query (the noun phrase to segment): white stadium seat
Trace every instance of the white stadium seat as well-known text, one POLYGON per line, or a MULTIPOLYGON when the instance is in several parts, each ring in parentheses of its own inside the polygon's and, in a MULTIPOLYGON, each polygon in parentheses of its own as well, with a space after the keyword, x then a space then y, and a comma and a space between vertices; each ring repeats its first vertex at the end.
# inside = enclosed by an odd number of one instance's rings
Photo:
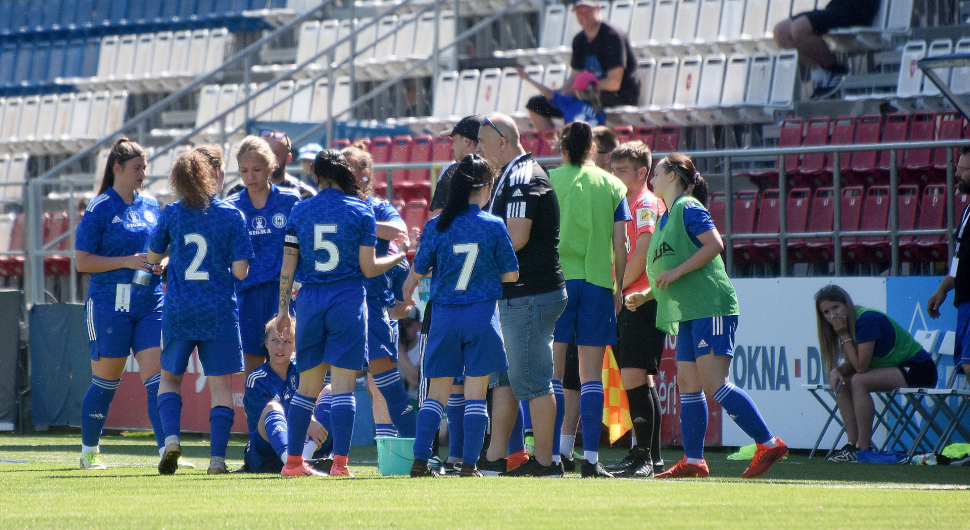
MULTIPOLYGON (((936 39, 931 42, 927 51, 927 57, 934 57, 953 53, 953 42, 949 39, 936 39)), ((925 96, 937 96, 941 95, 939 88, 931 81, 925 80, 923 84, 922 94, 925 96)), ((950 79, 951 69, 947 68, 936 68, 932 70, 943 82, 947 86, 953 86, 950 79)))
POLYGON ((694 40, 696 33, 701 0, 681 0, 677 8, 672 37, 671 42, 680 43, 688 43, 694 40))
POLYGON ((97 75, 98 79, 108 79, 113 76, 118 59, 118 53, 119 37, 115 35, 107 36, 102 39, 99 56, 97 75))
POLYGON ((717 36, 718 41, 732 42, 740 39, 745 18, 745 12, 746 0, 724 0, 717 36))
POLYGON ((552 90, 560 90, 563 86, 568 76, 568 69, 567 65, 560 63, 549 65, 545 68, 542 84, 546 87, 552 90))
POLYGON ((296 122, 300 123, 309 121, 309 114, 313 99, 313 91, 309 80, 302 80, 296 82, 295 91, 296 93, 293 100, 290 116, 288 121, 296 122))
POLYGON ((715 54, 704 57, 700 75, 700 85, 698 89, 697 102, 697 106, 703 108, 719 106, 720 102, 724 83, 726 63, 726 57, 722 54, 715 54))
MULTIPOLYGON (((629 36, 633 23, 633 14, 634 2, 629 0, 617 0, 612 3, 608 23, 616 29, 621 31, 629 36)), ((637 20, 638 24, 643 22, 637 20)))
POLYGON ((745 90, 747 86, 751 57, 746 54, 733 54, 728 59, 725 75, 725 79, 731 81, 724 84, 724 88, 721 99, 721 107, 727 107, 741 105, 745 102, 745 90))
POLYGON ((285 99, 294 93, 295 83, 291 80, 285 80, 275 85, 274 96, 274 106, 271 115, 272 121, 287 121, 291 115, 293 103, 293 98, 285 99))
POLYGON ((502 70, 501 77, 500 91, 498 95, 497 107, 496 111, 509 115, 517 114, 524 105, 520 105, 519 98, 523 81, 519 76, 515 67, 507 67, 502 70))
POLYGON ((120 37, 117 48, 117 56, 114 67, 109 72, 108 79, 128 79, 134 70, 135 54, 136 56, 137 35, 124 35, 120 37))
POLYGON ((770 96, 770 92, 774 63, 774 55, 763 53, 752 57, 748 76, 745 103, 750 106, 759 106, 763 107, 768 104, 770 96))
POLYGON ((440 73, 435 86, 432 117, 444 119, 448 118, 454 114, 456 98, 458 89, 459 73, 456 71, 446 71, 440 73))
POLYGON ((700 79, 702 59, 699 55, 693 55, 681 58, 680 65, 677 76, 677 83, 673 106, 677 108, 691 108, 697 105, 698 91, 700 83, 700 79))
POLYGON ((629 34, 629 40, 633 46, 644 44, 650 41, 651 35, 652 22, 654 15, 654 0, 636 0, 633 7, 631 18, 631 24, 629 34), (634 19, 637 23, 633 23, 634 19))
POLYGON ((475 114, 475 108, 480 76, 480 71, 473 69, 461 71, 459 78, 455 101, 455 106, 452 115, 460 117, 475 114))
POLYGON ((776 56, 772 84, 771 94, 769 103, 774 106, 789 107, 793 104, 794 93, 798 75, 798 67, 797 52, 793 50, 787 50, 780 53, 776 56))
POLYGON ((23 98, 21 121, 19 129, 18 142, 34 141, 37 124, 40 102, 40 96, 28 96, 23 98))
MULTIPOLYGON (((766 29, 769 6, 769 0, 747 0, 744 11, 742 28, 741 32, 742 38, 755 39, 763 38, 767 31, 773 31, 773 26, 766 29)), ((784 2, 775 2, 779 4, 784 2)))
POLYGON ((677 83, 677 75, 679 67, 679 58, 675 57, 664 57, 659 60, 656 73, 651 104, 651 108, 668 108, 673 105, 677 83))
POLYGON ((916 65, 917 61, 925 57, 927 49, 926 41, 910 41, 905 44, 901 58, 899 77, 897 87, 897 96, 903 98, 915 97, 921 94, 924 74, 916 65))
POLYGON ((724 1, 722 0, 700 0, 700 9, 697 21, 694 42, 711 42, 716 40, 719 33, 724 1))
POLYGON ((489 68, 481 71, 475 107, 475 114, 482 114, 487 115, 496 112, 499 99, 499 92, 502 88, 502 71, 497 68, 489 68))
MULTIPOLYGON (((526 115, 525 107, 529 99, 539 94, 539 91, 531 84, 523 80, 521 83, 516 112, 517 115, 526 115)), ((544 65, 531 65, 524 68, 525 71, 530 78, 541 83, 544 77, 545 69, 544 65)))
POLYGON ((667 44, 673 39, 674 31, 674 23, 677 13, 677 2, 674 0, 655 0, 655 6, 653 16, 651 20, 650 42, 652 45, 657 44, 667 44))
POLYGON ((653 93, 655 80, 655 76, 657 68, 657 62, 655 58, 651 57, 644 59, 639 59, 638 64, 637 75, 640 81, 640 85, 639 106, 642 108, 649 107, 653 98, 653 93))
MULTIPOLYGON (((952 71, 950 85, 951 91, 959 95, 970 93, 970 67, 955 67, 952 71)), ((956 42, 953 53, 966 55, 970 53, 970 38, 962 38, 956 42)))

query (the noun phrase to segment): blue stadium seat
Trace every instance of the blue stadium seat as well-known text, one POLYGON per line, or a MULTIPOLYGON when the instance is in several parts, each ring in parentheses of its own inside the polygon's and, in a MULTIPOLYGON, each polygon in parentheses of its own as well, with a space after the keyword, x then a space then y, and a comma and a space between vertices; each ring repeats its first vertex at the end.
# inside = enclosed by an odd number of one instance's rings
POLYGON ((51 43, 49 59, 44 77, 44 81, 51 84, 57 78, 63 76, 64 69, 67 53, 67 41, 55 41, 51 43))
POLYGON ((60 75, 66 78, 76 77, 80 78, 85 56, 86 41, 82 39, 72 39, 67 45, 65 52, 64 64, 60 75))
MULTIPOLYGON (((128 8, 128 0, 113 0, 111 3, 111 7, 108 12, 107 19, 111 25, 119 25, 124 24, 128 21, 126 19, 128 8)), ((142 0, 133 0, 136 1, 144 1, 142 0)))
POLYGON ((100 52, 101 39, 97 37, 92 37, 87 40, 84 50, 83 60, 80 71, 75 75, 82 77, 92 77, 96 75, 97 71, 100 52))
POLYGON ((197 18, 197 0, 181 0, 179 3, 178 20, 182 22, 193 20, 197 18))
POLYGON ((17 30, 16 28, 12 28, 13 8, 14 4, 13 0, 0 0, 0 36, 6 36, 17 30))
POLYGON ((24 80, 28 80, 31 68, 31 62, 33 58, 34 43, 21 43, 17 51, 17 55, 12 77, 12 84, 19 84, 24 80))
POLYGON ((178 16, 180 3, 179 0, 172 0, 162 3, 160 17, 155 20, 159 23, 169 23, 175 20, 178 16))
POLYGON ((146 17, 146 12, 160 5, 160 2, 133 1, 128 3, 128 7, 126 15, 126 19, 129 24, 143 24, 152 19, 146 17))
POLYGON ((13 79, 12 75, 16 61, 18 46, 14 43, 6 43, 0 49, 0 86, 10 85, 13 79))
POLYGON ((28 74, 25 78, 29 84, 41 84, 46 81, 47 69, 50 53, 50 42, 41 41, 35 44, 31 57, 30 66, 28 74))
POLYGON ((60 7, 58 24, 61 29, 70 28, 75 28, 79 26, 77 18, 79 11, 85 2, 81 1, 64 1, 60 7))
POLYGON ((13 10, 10 25, 12 33, 21 32, 22 28, 26 27, 29 8, 29 0, 14 0, 13 10))
POLYGON ((59 29, 60 23, 61 11, 68 8, 73 3, 69 1, 63 0, 62 1, 52 2, 34 2, 37 4, 52 4, 43 8, 41 25, 46 30, 59 29))

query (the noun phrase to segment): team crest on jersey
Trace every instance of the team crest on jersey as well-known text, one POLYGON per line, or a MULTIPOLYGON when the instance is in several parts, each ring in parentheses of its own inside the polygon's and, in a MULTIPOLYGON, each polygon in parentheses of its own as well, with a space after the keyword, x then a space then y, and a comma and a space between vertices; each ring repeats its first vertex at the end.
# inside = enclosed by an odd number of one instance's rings
POLYGON ((126 213, 127 222, 124 223, 125 229, 130 230, 147 226, 147 224, 142 220, 137 211, 129 210, 126 213))
POLYGON ((283 229, 286 225, 287 219, 285 215, 281 213, 278 213, 273 216, 272 220, 273 224, 276 228, 283 229))
POLYGON ((127 217, 129 222, 132 223, 137 223, 141 220, 140 219, 137 212, 129 210, 127 213, 127 217))
POLYGON ((153 224, 156 222, 156 218, 152 211, 146 210, 143 215, 146 221, 153 224))
POLYGON ((250 233, 251 236, 256 235, 266 234, 272 231, 267 227, 267 221, 265 217, 261 216, 255 216, 252 220, 252 229, 250 233))

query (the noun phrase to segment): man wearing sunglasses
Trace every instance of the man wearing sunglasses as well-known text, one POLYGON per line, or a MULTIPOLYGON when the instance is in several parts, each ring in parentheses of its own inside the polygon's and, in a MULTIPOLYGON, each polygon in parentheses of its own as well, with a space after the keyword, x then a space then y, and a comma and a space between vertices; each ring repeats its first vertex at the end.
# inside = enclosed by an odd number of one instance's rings
POLYGON ((555 323, 566 306, 565 282, 559 264, 558 246, 560 217, 558 200, 546 173, 522 147, 518 128, 509 116, 497 114, 482 119, 478 134, 478 150, 492 165, 498 178, 493 188, 492 198, 484 209, 504 219, 520 266, 518 282, 503 284, 503 295, 498 304, 509 365, 508 372, 493 375, 493 382, 500 387, 511 387, 513 398, 505 389, 493 393, 492 434, 486 459, 494 461, 503 458, 517 415, 517 400, 528 400, 535 439, 535 456, 508 474, 512 476, 557 477, 562 475, 558 446, 559 433, 554 432, 558 402, 562 399, 562 383, 553 381, 552 342, 555 323))
MULTIPOLYGON (((292 160, 292 144, 290 139, 283 131, 264 129, 259 132, 259 136, 267 142, 277 159, 277 167, 269 179, 272 183, 280 187, 297 189, 300 193, 302 199, 306 199, 315 195, 316 191, 298 178, 287 173, 286 168, 292 160)), ((245 189, 244 185, 240 183, 230 189, 226 196, 231 195, 245 189)))

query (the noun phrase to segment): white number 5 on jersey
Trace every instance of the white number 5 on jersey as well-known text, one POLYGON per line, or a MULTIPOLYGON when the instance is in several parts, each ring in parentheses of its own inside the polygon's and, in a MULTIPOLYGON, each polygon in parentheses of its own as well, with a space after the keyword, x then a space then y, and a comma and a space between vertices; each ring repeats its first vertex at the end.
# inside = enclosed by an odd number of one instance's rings
POLYGON ((334 234, 338 231, 335 224, 320 224, 314 226, 314 250, 326 250, 330 256, 327 262, 315 261, 315 271, 327 272, 336 268, 339 263, 339 250, 335 243, 324 238, 324 234, 334 234))
POLYGON ((476 262, 479 249, 478 243, 470 243, 466 244, 459 244, 453 245, 453 254, 466 254, 461 272, 456 286, 456 290, 463 291, 467 289, 474 266, 476 262))

